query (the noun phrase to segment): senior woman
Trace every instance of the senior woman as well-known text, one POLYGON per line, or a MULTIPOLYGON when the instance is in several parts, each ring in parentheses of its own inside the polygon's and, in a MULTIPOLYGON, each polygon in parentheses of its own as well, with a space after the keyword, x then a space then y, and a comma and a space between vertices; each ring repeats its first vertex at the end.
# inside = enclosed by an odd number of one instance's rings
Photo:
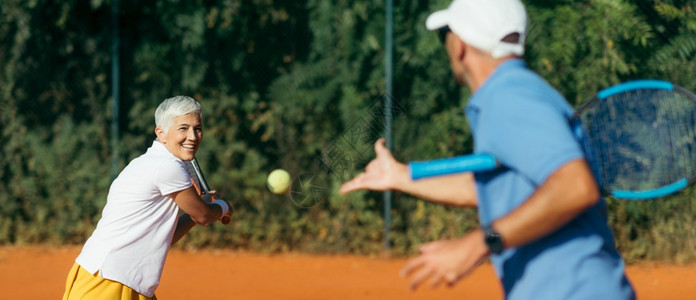
POLYGON ((229 204, 223 200, 206 201, 200 197, 192 183, 184 162, 194 158, 202 139, 202 115, 200 103, 187 96, 176 96, 163 101, 155 111, 155 129, 156 139, 144 154, 130 162, 112 183, 101 218, 91 236, 87 241, 69 273, 63 299, 156 299, 155 293, 170 246, 181 238, 195 225, 209 225, 229 213, 229 204))

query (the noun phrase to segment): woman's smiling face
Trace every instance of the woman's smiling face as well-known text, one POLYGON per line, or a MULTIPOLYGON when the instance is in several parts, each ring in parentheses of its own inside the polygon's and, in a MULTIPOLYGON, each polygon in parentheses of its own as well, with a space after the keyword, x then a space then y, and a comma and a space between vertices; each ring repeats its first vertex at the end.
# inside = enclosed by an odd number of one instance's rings
POLYGON ((200 114, 193 114, 188 114, 175 117, 175 118, 170 127, 166 131, 160 127, 156 127, 155 131, 157 135, 159 142, 163 144, 171 154, 184 161, 189 161, 194 158, 202 139, 202 125, 200 114))

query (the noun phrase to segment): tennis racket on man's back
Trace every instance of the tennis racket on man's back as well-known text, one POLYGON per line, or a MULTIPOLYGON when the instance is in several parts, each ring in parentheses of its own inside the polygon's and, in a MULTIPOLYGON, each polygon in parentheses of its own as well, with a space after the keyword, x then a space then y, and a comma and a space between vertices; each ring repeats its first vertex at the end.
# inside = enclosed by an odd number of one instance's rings
MULTIPOLYGON (((672 194, 688 186, 696 177, 696 96, 688 90, 664 81, 654 80, 638 80, 624 83, 602 90, 592 99, 578 109, 570 122, 572 127, 582 126, 585 136, 580 138, 589 163, 603 193, 621 199, 650 199, 672 194)), ((493 156, 486 154, 474 154, 431 161, 409 163, 409 168, 412 178, 416 179, 462 172, 486 172, 500 167, 500 163, 493 156)))
MULTIPOLYGON (((196 158, 185 163, 191 177, 192 182, 201 196, 202 197, 211 192, 208 184, 203 174, 196 158)), ((232 210, 230 207, 230 212, 226 215, 221 217, 220 221, 224 224, 228 224, 230 221, 230 215, 232 214, 232 210)), ((215 200, 213 196, 211 196, 211 201, 215 200)))

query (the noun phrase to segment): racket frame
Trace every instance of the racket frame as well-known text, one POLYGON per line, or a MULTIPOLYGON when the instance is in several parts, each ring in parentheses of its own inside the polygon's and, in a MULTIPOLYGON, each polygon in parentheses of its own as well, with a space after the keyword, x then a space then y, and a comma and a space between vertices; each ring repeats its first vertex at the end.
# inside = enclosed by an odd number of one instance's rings
MULTIPOLYGON (((465 155, 427 161, 416 161, 408 163, 409 174, 413 180, 417 180, 430 177, 447 175, 465 172, 487 172, 498 168, 502 165, 493 155, 481 153, 465 155)), ((622 93, 640 89, 656 89, 677 92, 696 102, 696 97, 689 91, 666 81, 647 79, 630 81, 609 87, 598 92, 595 98, 581 105, 570 120, 571 127, 575 126, 574 122, 579 120, 585 109, 593 105, 597 101, 604 101, 613 96, 622 93)), ((603 193, 620 199, 633 200, 652 199, 666 196, 677 192, 693 182, 694 178, 682 178, 670 184, 647 190, 605 190, 598 174, 594 174, 603 193)), ((587 156, 588 145, 583 144, 588 141, 580 141, 587 156)), ((577 133, 576 128, 570 128, 577 133)))
MULTIPOLYGON (((191 165, 194 171, 196 177, 200 185, 202 195, 208 194, 211 190, 205 178, 198 162, 195 156, 191 161, 191 165)), ((228 224, 230 221, 230 215, 228 214, 221 217, 220 220, 223 224, 228 224)), ((211 195, 211 200, 215 200, 214 196, 211 195)), ((231 207, 230 210, 231 212, 231 207)))

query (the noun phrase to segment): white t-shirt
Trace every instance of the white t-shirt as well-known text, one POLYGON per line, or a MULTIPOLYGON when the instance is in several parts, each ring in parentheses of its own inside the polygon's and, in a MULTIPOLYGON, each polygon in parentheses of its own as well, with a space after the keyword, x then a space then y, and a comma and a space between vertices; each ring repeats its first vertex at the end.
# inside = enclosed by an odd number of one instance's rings
POLYGON ((159 141, 155 141, 146 153, 131 161, 112 183, 102 215, 95 230, 85 244, 76 262, 93 275, 98 271, 101 277, 121 283, 148 297, 152 297, 159 283, 166 257, 176 226, 179 208, 170 196, 171 193, 183 190, 192 186, 188 172, 182 160, 174 156, 159 141))

